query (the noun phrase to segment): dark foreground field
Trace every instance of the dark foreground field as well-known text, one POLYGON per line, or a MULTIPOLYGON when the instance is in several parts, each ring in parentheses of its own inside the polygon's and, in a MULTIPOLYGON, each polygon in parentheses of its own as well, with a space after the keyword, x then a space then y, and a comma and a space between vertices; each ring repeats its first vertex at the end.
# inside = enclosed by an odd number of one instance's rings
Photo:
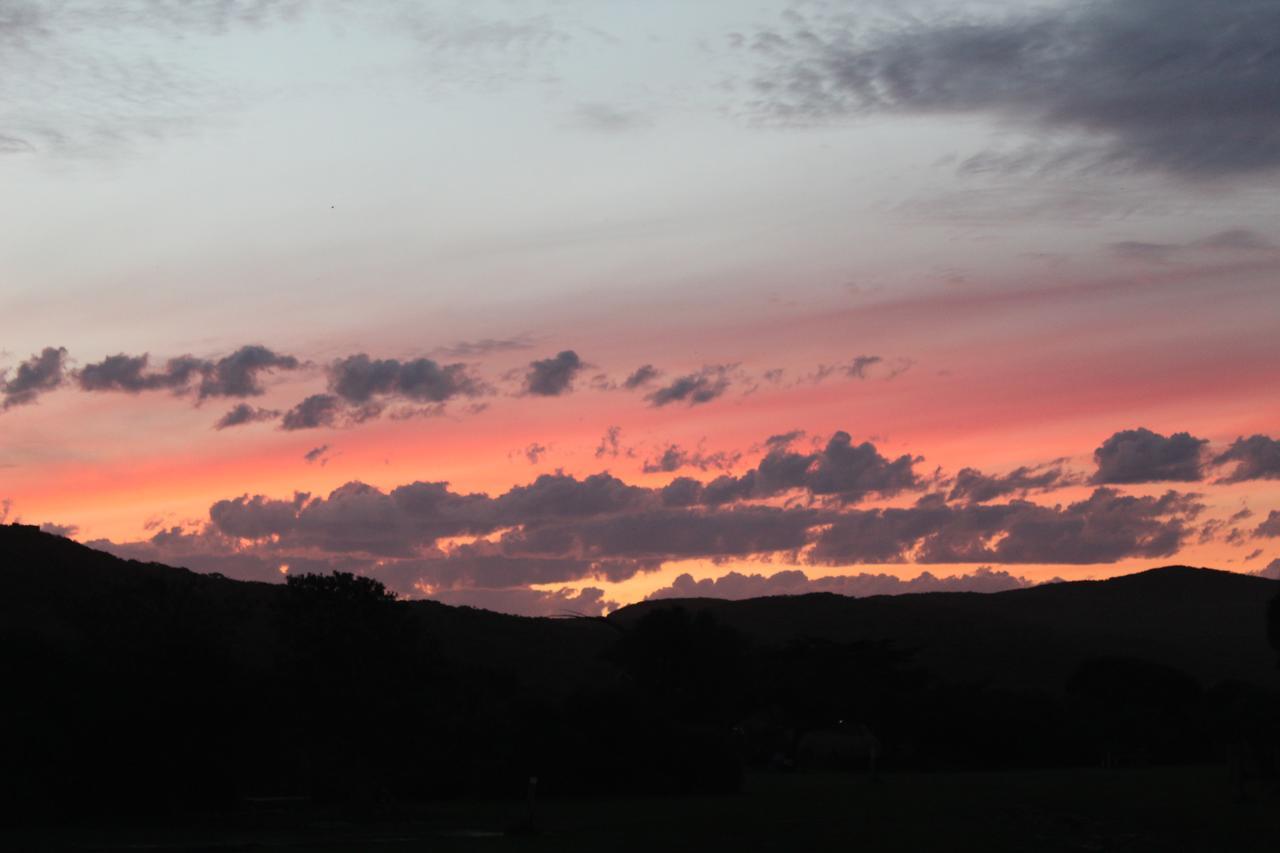
POLYGON ((1273 851, 1280 848, 1280 812, 1273 797, 1237 793, 1224 766, 968 773, 893 773, 874 781, 851 775, 751 774, 741 794, 682 798, 554 798, 537 804, 538 831, 530 835, 506 835, 503 828, 525 812, 520 802, 457 801, 341 817, 312 813, 304 805, 263 803, 215 818, 143 828, 121 824, 71 830, 29 830, 7 841, 6 849, 65 851, 188 851, 275 850, 300 851, 537 851, 776 850, 799 851, 1273 851))

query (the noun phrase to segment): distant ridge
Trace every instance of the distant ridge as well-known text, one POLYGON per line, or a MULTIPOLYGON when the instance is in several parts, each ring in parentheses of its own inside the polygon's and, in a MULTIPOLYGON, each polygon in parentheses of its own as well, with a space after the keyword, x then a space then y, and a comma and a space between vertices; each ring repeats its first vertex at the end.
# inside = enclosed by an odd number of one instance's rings
POLYGON ((1266 638, 1265 613, 1268 601, 1280 592, 1280 582, 1226 571, 1175 565, 1102 580, 1067 581, 1001 592, 938 592, 853 598, 826 592, 733 601, 714 599, 667 599, 639 603, 622 608, 608 617, 626 626, 655 608, 674 607, 711 611, 718 620, 762 640, 780 641, 793 637, 818 637, 838 640, 887 639, 918 650, 921 661, 936 671, 1007 686, 1059 687, 1078 661, 1095 656, 1120 655, 1144 658, 1184 669, 1207 684, 1231 678, 1267 683, 1278 678, 1273 655, 1266 638))
MULTIPOLYGON (((1088 657, 1119 655, 1143 658, 1182 668, 1207 684, 1231 678, 1271 684, 1279 677, 1265 631, 1265 606, 1280 590, 1280 581, 1212 569, 1173 565, 1103 580, 1068 581, 994 593, 940 592, 852 598, 828 592, 733 601, 717 599, 664 599, 628 605, 607 617, 608 622, 624 630, 647 612, 674 607, 710 612, 721 622, 759 641, 778 642, 800 637, 839 640, 887 640, 917 650, 919 661, 941 677, 978 680, 997 685, 1059 689, 1072 669, 1088 657)), ((158 564, 124 560, 27 525, 0 525, 0 620, 42 632, 70 627, 89 609, 97 609, 108 599, 195 596, 254 620, 281 591, 282 585, 231 580, 158 564)), ((558 665, 582 664, 608 645, 614 634, 593 620, 556 620, 520 617, 417 601, 406 603, 435 635, 467 637, 470 647, 490 660, 547 674, 558 665)))

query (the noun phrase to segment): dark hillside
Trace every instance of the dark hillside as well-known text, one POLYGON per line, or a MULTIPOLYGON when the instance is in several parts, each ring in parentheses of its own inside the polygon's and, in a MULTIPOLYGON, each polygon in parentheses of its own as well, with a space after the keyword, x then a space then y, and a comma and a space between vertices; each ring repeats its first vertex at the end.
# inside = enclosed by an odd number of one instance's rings
POLYGON ((1210 569, 1173 566, 1107 580, 1067 582, 998 593, 931 593, 856 599, 826 593, 734 601, 702 599, 645 602, 618 610, 610 618, 625 626, 656 609, 678 606, 711 612, 719 620, 750 636, 773 643, 802 636, 847 642, 867 639, 890 640, 918 651, 919 661, 938 675, 956 680, 976 680, 1014 687, 1062 688, 1070 671, 1082 660, 1101 655, 1122 655, 1148 659, 1184 669, 1207 684, 1227 678, 1269 683, 1276 675, 1274 654, 1267 643, 1265 613, 1268 601, 1280 592, 1280 582, 1210 569))

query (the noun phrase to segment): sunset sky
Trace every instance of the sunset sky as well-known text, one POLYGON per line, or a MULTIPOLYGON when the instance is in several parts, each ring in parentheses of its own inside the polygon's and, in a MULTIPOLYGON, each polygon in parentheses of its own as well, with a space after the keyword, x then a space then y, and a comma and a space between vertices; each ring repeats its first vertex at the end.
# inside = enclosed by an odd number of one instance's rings
POLYGON ((701 2, 347 2, 343 0, 0 0, 0 517, 37 524, 120 555, 256 580, 334 568, 372 574, 400 594, 524 613, 594 612, 651 596, 994 589, 1053 579, 1101 577, 1177 562, 1280 576, 1280 393, 1280 0, 701 2))

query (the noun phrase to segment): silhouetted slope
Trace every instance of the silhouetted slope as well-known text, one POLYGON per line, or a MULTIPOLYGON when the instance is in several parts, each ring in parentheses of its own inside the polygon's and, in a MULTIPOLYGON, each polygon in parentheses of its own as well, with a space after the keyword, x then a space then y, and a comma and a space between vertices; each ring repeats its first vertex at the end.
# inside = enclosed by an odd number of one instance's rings
MULTIPOLYGON (((712 612, 719 620, 753 638, 773 643, 801 636, 839 641, 888 640, 918 650, 920 662, 943 678, 986 680, 994 684, 1059 689, 1079 661, 1101 655, 1124 655, 1145 658, 1185 669, 1206 683, 1234 677, 1267 684, 1276 674, 1266 636, 1265 607, 1280 588, 1276 581, 1209 569, 1173 566, 1107 580, 1066 582, 998 593, 933 593, 851 598, 827 593, 733 601, 710 599, 666 600, 629 605, 608 618, 622 628, 652 610, 678 606, 712 612)), ((246 654, 265 653, 273 641, 264 625, 268 608, 282 593, 279 585, 235 581, 166 566, 122 560, 28 526, 0 525, 1 619, 8 630, 21 626, 47 636, 76 637, 79 625, 111 612, 124 621, 180 612, 194 600, 226 617, 218 621, 234 647, 246 654)), ((597 658, 617 634, 596 620, 530 619, 425 601, 406 604, 421 629, 436 637, 441 655, 508 670, 522 682, 562 685, 599 677, 597 658)))
POLYGON ((523 618, 425 601, 395 601, 374 581, 352 577, 291 578, 288 584, 248 583, 119 559, 29 527, 0 525, 0 679, 9 701, 0 704, 0 729, 12 735, 0 777, 0 812, 15 815, 220 808, 248 794, 301 794, 322 802, 373 803, 387 798, 520 790, 534 774, 552 791, 666 793, 735 790, 744 768, 857 761, 833 752, 864 726, 883 742, 885 760, 900 767, 1058 766, 1107 760, 1202 761, 1251 719, 1271 719, 1272 693, 1248 689, 1200 690, 1228 678, 1272 685, 1277 677, 1266 635, 1265 607, 1280 583, 1181 566, 1100 582, 1067 583, 997 594, 943 593, 855 599, 826 594, 741 601, 667 600, 628 607, 606 619, 523 618))
POLYGON ((852 598, 826 593, 732 601, 712 599, 666 599, 624 607, 609 617, 625 627, 652 610, 676 606, 712 612, 718 620, 753 637, 773 643, 801 636, 846 642, 866 639, 889 640, 918 651, 918 660, 938 676, 959 680, 982 680, 1005 686, 1060 689, 1077 663, 1094 656, 1119 655, 1144 658, 1187 670, 1207 684, 1233 677, 1267 684, 1276 677, 1275 658, 1266 641, 1266 603, 1280 591, 1280 582, 1212 569, 1171 566, 1106 580, 1065 582, 997 593, 932 593, 852 598))

